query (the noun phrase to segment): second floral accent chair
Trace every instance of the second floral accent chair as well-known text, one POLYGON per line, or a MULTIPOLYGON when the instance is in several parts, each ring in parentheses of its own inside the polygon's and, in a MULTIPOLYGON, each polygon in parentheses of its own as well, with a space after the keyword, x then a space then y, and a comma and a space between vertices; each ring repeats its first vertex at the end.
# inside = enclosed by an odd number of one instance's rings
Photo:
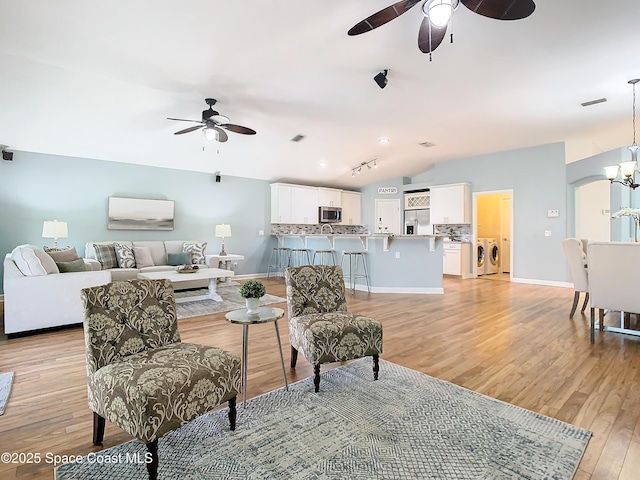
POLYGON ((321 364, 355 359, 372 355, 374 380, 378 380, 379 364, 379 356, 382 352, 383 332, 381 323, 375 319, 353 313, 347 311, 343 273, 340 266, 317 265, 304 266, 287 268, 285 272, 286 290, 288 309, 289 335, 291 346, 291 368, 295 368, 299 351, 314 367, 314 380, 315 392, 319 391, 321 364))
POLYGON ((147 463, 149 478, 157 479, 158 459, 158 439, 169 432, 228 401, 230 429, 234 431, 236 420, 236 397, 240 390, 240 357, 218 348, 181 342, 178 330, 173 287, 168 280, 133 280, 115 282, 82 290, 88 383, 88 401, 90 409, 94 412, 93 441, 95 445, 102 445, 106 419, 145 443, 151 455, 151 462, 147 463))

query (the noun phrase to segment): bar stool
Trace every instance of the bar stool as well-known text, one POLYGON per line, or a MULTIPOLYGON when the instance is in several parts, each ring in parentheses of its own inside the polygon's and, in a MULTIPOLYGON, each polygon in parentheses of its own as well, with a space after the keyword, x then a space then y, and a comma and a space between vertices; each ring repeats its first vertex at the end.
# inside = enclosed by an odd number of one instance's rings
POLYGON ((294 267, 298 266, 309 265, 311 264, 311 250, 307 248, 292 248, 289 253, 288 266, 294 267), (304 261, 306 256, 306 262, 304 261))
POLYGON ((291 249, 287 247, 274 247, 270 255, 268 270, 267 274, 267 278, 270 278, 271 269, 273 268, 276 274, 280 276, 284 276, 284 269, 288 266, 290 251, 291 249))
POLYGON ((336 265, 335 250, 316 250, 313 255, 313 264, 316 265, 316 255, 320 265, 336 265))
POLYGON ((348 272, 349 273, 344 273, 345 280, 348 279, 351 286, 352 295, 355 294, 355 280, 358 278, 365 278, 368 293, 370 293, 370 287, 366 263, 365 252, 350 252, 343 252, 342 257, 340 262, 344 272, 345 272, 344 265, 345 258, 346 260, 347 258, 349 267, 348 272), (359 266, 363 269, 359 272, 359 266))

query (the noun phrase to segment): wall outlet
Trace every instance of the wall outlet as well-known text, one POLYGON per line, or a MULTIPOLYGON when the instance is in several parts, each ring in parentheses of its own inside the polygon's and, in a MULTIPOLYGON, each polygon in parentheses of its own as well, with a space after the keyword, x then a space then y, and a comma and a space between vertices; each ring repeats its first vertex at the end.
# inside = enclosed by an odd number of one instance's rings
POLYGON ((544 232, 544 236, 546 237, 550 237, 552 234, 551 230, 545 230, 544 232))
POLYGON ((400 252, 398 251, 396 252, 395 253, 395 258, 398 259, 400 258, 400 252))
POLYGON ((264 236, 264 230, 259 230, 259 231, 258 235, 260 236, 264 236))
POLYGON ((559 217, 559 210, 548 210, 547 216, 550 218, 554 218, 559 217))

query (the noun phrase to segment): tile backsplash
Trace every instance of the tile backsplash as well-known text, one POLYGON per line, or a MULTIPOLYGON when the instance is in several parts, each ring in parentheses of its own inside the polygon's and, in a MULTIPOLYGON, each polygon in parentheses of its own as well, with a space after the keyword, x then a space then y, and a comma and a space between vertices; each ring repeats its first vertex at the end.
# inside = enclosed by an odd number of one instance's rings
POLYGON ((434 227, 434 233, 438 235, 445 235, 449 236, 452 241, 463 242, 470 242, 472 233, 470 224, 435 224, 434 227))
POLYGON ((298 235, 305 234, 309 235, 318 234, 326 234, 330 233, 339 234, 347 234, 364 235, 370 233, 366 225, 350 225, 328 224, 283 224, 271 223, 271 235, 284 235, 291 234, 298 235))

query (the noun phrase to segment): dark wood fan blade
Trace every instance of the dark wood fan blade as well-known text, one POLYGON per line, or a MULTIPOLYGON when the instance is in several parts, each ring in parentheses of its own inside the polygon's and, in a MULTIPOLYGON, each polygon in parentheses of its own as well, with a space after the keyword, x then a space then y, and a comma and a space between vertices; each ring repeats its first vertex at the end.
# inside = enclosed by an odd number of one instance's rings
POLYGON ((196 120, 183 119, 173 118, 167 117, 168 120, 178 121, 182 121, 198 123, 202 123, 202 121, 196 120))
POLYGON ((446 34, 447 25, 440 27, 436 27, 432 25, 427 17, 424 17, 419 29, 418 42, 419 49, 424 53, 428 53, 432 52, 440 45, 446 34))
POLYGON ((184 129, 174 133, 174 135, 177 135, 187 133, 203 128, 200 124, 199 126, 195 126, 184 129))
POLYGON ((233 124, 223 124, 218 126, 220 127, 230 131, 237 133, 249 135, 255 135, 256 131, 247 127, 242 126, 233 124))
POLYGON ((531 15, 534 11, 536 7, 533 0, 461 0, 461 3, 474 12, 483 16, 500 20, 516 20, 525 18, 531 15))
POLYGON ((422 0, 403 0, 392 5, 370 16, 353 26, 348 32, 348 36, 353 36, 368 32, 383 25, 405 13, 407 11, 422 0))
POLYGON ((228 136, 225 131, 218 127, 215 127, 214 125, 213 129, 217 131, 218 135, 217 141, 221 142, 225 142, 228 140, 228 136))

